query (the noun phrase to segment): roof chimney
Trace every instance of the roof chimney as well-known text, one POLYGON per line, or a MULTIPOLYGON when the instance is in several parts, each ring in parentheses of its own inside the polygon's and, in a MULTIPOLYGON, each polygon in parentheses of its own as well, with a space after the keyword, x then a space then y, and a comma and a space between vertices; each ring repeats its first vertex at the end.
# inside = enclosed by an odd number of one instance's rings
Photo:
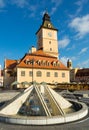
POLYGON ((31 53, 36 52, 36 48, 33 46, 32 45, 31 52, 31 53))

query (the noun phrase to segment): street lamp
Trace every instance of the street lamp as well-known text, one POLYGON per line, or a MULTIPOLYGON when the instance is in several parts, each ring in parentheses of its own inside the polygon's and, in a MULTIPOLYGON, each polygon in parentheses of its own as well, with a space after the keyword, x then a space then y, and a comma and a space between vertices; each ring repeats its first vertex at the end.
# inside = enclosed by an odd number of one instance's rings
POLYGON ((34 59, 32 59, 32 85, 33 83, 34 78, 33 75, 33 71, 34 59))

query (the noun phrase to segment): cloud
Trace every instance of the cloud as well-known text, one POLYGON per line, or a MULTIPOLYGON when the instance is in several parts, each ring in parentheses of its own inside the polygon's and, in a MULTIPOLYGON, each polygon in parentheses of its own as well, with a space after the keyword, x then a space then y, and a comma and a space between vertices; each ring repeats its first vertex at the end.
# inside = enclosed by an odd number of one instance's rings
MULTIPOLYGON (((40 13, 41 8, 43 10, 48 7, 48 11, 49 9, 49 7, 48 0, 43 1, 37 0, 36 1, 34 0, 33 1, 29 0, 0 0, 0 8, 4 8, 7 4, 9 5, 13 5, 14 7, 14 5, 19 8, 24 8, 28 11, 25 11, 25 16, 28 15, 30 17, 35 17, 37 12, 39 11, 40 13)), ((62 2, 62 0, 50 0, 50 12, 49 10, 50 15, 53 15, 57 10, 59 6, 62 2)), ((0 10, 2 13, 3 11, 0 10)))
POLYGON ((67 47, 67 51, 75 49, 75 45, 70 46, 68 49, 67 47))
POLYGON ((75 18, 77 16, 83 11, 84 7, 86 7, 88 3, 88 0, 75 0, 77 1, 72 4, 76 5, 76 9, 77 8, 74 12, 75 13, 71 14, 69 12, 68 16, 71 18, 75 18))
POLYGON ((67 62, 69 58, 65 56, 61 57, 60 60, 61 60, 63 64, 67 65, 67 62))
POLYGON ((52 7, 50 15, 53 15, 55 13, 59 6, 62 2, 62 0, 51 0, 52 4, 53 2, 53 7, 52 7))
POLYGON ((11 0, 11 4, 14 5, 15 5, 19 8, 25 8, 27 11, 27 13, 25 12, 26 13, 25 16, 27 15, 27 16, 31 17, 35 17, 36 12, 39 6, 40 5, 42 4, 37 3, 33 4, 32 5, 30 0, 11 0))
POLYGON ((68 46, 69 42, 70 44, 70 39, 69 39, 65 37, 64 38, 64 39, 58 41, 59 48, 66 48, 64 47, 68 46))
POLYGON ((78 7, 77 12, 76 10, 76 15, 80 13, 83 9, 83 5, 84 7, 86 3, 87 5, 88 0, 79 0, 76 2, 75 3, 78 7))
POLYGON ((54 6, 59 6, 62 2, 62 0, 51 0, 52 3, 56 5, 54 6))
POLYGON ((27 4, 28 6, 28 4, 27 0, 11 0, 11 3, 16 5, 17 6, 21 8, 25 7, 27 4))
POLYGON ((85 35, 89 33, 89 14, 85 15, 87 16, 79 17, 77 17, 73 19, 69 25, 69 26, 75 30, 77 34, 76 36, 77 38, 81 38, 85 36, 85 35))
POLYGON ((72 61, 76 60, 77 58, 73 56, 74 57, 68 57, 64 56, 59 59, 62 61, 62 64, 63 62, 66 66, 67 64, 68 59, 70 59, 72 61))
POLYGON ((60 62, 61 60, 63 64, 67 66, 67 62, 69 58, 70 59, 72 63, 73 66, 73 60, 75 63, 78 58, 79 57, 74 56, 69 56, 71 57, 62 56, 64 57, 60 57, 60 62))
POLYGON ((4 8, 5 6, 5 1, 4 0, 0 0, 0 8, 4 8))
POLYGON ((50 14, 52 15, 56 12, 57 8, 55 7, 54 6, 51 10, 51 13, 50 14))
POLYGON ((30 18, 34 18, 36 16, 36 12, 38 8, 38 6, 36 5, 29 5, 28 10, 29 11, 30 11, 29 15, 27 14, 30 18))
POLYGON ((86 47, 82 49, 81 50, 79 53, 79 55, 83 53, 87 53, 86 52, 88 49, 88 47, 86 47))
POLYGON ((81 68, 81 67, 84 68, 89 68, 89 59, 86 60, 82 62, 77 64, 77 66, 81 68))

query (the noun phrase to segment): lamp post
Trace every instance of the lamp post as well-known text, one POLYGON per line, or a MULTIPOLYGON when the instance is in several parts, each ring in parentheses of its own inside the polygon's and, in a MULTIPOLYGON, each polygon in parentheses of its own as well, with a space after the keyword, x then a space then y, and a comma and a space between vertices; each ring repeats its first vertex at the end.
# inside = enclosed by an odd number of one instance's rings
POLYGON ((33 83, 34 78, 33 75, 33 71, 34 59, 32 59, 32 85, 33 83))

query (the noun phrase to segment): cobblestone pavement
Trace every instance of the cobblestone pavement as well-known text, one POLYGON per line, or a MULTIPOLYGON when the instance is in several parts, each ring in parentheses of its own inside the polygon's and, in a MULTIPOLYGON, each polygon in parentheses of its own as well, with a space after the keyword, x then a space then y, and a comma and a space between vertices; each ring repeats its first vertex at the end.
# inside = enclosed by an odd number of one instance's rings
MULTIPOLYGON (((8 124, 0 122, 0 130, 89 130, 89 116, 87 119, 83 119, 85 120, 78 122, 80 121, 77 122, 65 124, 58 125, 44 126, 30 126, 20 125, 8 124)), ((17 92, 8 92, 10 93, 6 92, 2 92, 4 93, 0 93, 0 102, 3 101, 8 100, 15 96, 16 94, 17 96, 17 92)))

